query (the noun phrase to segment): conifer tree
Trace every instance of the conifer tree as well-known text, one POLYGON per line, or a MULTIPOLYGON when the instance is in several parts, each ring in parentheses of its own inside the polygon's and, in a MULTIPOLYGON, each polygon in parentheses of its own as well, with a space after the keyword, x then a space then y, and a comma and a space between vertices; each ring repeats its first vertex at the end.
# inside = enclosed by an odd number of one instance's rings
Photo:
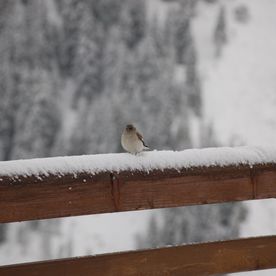
POLYGON ((134 0, 128 0, 127 3, 126 7, 122 13, 122 20, 121 24, 122 32, 122 37, 129 49, 132 49, 136 47, 143 38, 145 36, 146 30, 146 21, 147 23, 146 14, 146 10, 145 1, 143 0, 138 1, 134 0))
POLYGON ((60 0, 55 2, 58 8, 59 15, 61 16, 63 24, 62 25, 62 31, 59 35, 59 43, 57 48, 58 54, 58 64, 61 72, 64 77, 70 77, 74 76, 76 52, 77 52, 77 47, 79 39, 79 32, 80 22, 82 18, 82 14, 83 10, 84 0, 60 0))
POLYGON ((104 35, 102 25, 97 22, 91 13, 86 8, 86 6, 83 6, 83 17, 80 23, 80 27, 79 34, 80 38, 77 45, 75 63, 75 71, 74 73, 77 85, 75 86, 77 87, 73 101, 73 105, 77 105, 80 100, 84 102, 89 105, 93 97, 95 97, 101 93, 103 89, 102 78, 102 65, 104 41, 104 35))
POLYGON ((227 37, 226 33, 227 33, 226 27, 227 29, 226 20, 225 7, 223 6, 221 6, 219 10, 216 26, 214 32, 214 36, 213 36, 215 47, 215 55, 218 59, 222 53, 223 48, 227 42, 227 37))

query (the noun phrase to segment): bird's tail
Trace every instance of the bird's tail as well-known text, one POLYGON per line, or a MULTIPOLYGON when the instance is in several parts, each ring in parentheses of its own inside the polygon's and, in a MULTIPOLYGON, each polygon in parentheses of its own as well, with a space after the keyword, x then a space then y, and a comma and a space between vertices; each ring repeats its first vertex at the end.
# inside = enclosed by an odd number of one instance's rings
POLYGON ((148 146, 144 144, 144 150, 150 150, 152 149, 148 146))
POLYGON ((150 147, 145 144, 144 140, 142 140, 143 146, 144 146, 144 150, 150 150, 150 147))

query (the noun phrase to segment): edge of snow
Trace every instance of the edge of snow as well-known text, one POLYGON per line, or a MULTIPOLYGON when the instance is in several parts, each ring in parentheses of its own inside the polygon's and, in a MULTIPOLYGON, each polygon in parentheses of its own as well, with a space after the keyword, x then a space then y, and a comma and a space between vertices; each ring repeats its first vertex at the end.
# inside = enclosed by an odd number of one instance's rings
POLYGON ((8 176, 12 177, 21 176, 25 177, 30 176, 47 176, 51 174, 58 175, 85 173, 94 175, 103 172, 118 172, 127 170, 134 171, 140 171, 149 172, 156 169, 162 170, 167 169, 178 169, 197 167, 223 166, 236 165, 252 165, 268 163, 276 163, 276 148, 268 147, 221 147, 219 148, 189 149, 181 151, 157 151, 143 152, 136 156, 126 153, 116 153, 91 155, 71 156, 30 159, 23 160, 5 161, 0 161, 0 176, 8 176))

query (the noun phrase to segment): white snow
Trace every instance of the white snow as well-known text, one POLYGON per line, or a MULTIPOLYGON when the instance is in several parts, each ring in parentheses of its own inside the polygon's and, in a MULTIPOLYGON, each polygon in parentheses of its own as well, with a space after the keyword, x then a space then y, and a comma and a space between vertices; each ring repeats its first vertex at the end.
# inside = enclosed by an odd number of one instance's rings
MULTIPOLYGON (((214 60, 214 51, 211 34, 214 28, 219 6, 199 2, 198 16, 194 22, 193 27, 198 47, 201 77, 205 80, 203 84, 205 108, 205 115, 208 121, 213 122, 218 140, 223 145, 243 144, 252 145, 274 145, 276 138, 276 28, 276 0, 237 0, 235 1, 219 1, 225 4, 234 6, 242 3, 249 7, 250 20, 247 24, 235 26, 232 10, 227 10, 229 22, 229 41, 220 60, 214 60)), ((207 162, 207 151, 214 151, 209 154, 208 164, 225 160, 231 155, 229 162, 239 161, 246 162, 262 162, 275 159, 275 150, 267 148, 248 148, 226 149, 227 156, 210 149, 187 151, 181 153, 149 152, 137 157, 126 154, 115 154, 107 155, 51 158, 37 161, 32 160, 20 161, 0 162, 0 173, 14 176, 18 174, 38 174, 61 173, 86 171, 95 173, 100 170, 107 169, 111 167, 116 170, 126 167, 143 169, 147 164, 151 162, 150 170, 154 165, 163 166, 177 164, 181 166, 191 165, 191 159, 198 165, 207 162), (182 154, 181 160, 161 160, 165 155, 172 159, 182 154)), ((94 253, 99 253, 130 249, 135 249, 134 234, 145 229, 149 213, 157 211, 140 211, 135 212, 83 217, 65 218, 62 227, 67 229, 62 229, 61 234, 64 239, 64 247, 69 239, 73 239, 74 254, 78 255, 94 253)), ((249 215, 242 229, 242 237, 276 234, 276 203, 275 199, 245 202, 249 208, 249 215)), ((20 261, 25 257, 28 261, 33 260, 34 255, 42 260, 46 256, 40 256, 42 244, 32 231, 29 237, 32 247, 36 247, 28 257, 25 251, 21 253, 17 244, 6 243, 7 247, 2 247, 0 263, 5 264, 20 261)), ((158 0, 152 0, 152 13, 158 8, 158 13, 162 13, 161 18, 165 18, 166 10, 166 3, 159 9, 158 0)), ((247 272, 233 275, 276 275, 275 269, 265 271, 247 272)), ((8 236, 13 236, 12 232, 9 227, 8 236)), ((15 237, 11 237, 10 241, 16 241, 15 237)), ((69 123, 65 130, 70 130, 69 123)))
POLYGON ((62 19, 61 19, 59 14, 58 13, 55 1, 51 0, 47 0, 49 1, 43 1, 47 8, 48 15, 47 13, 47 15, 49 19, 49 21, 56 25, 58 27, 62 26, 62 19))
MULTIPOLYGON (((147 226, 147 221, 153 213, 157 212, 154 210, 147 210, 145 211, 127 212, 121 213, 93 215, 77 217, 69 217, 55 220, 61 228, 57 228, 55 235, 48 241, 52 253, 46 256, 42 249, 45 245, 41 238, 41 234, 37 231, 29 230, 26 236, 24 237, 26 246, 18 246, 18 237, 14 227, 10 227, 7 236, 8 242, 4 243, 0 248, 0 265, 6 265, 10 264, 34 261, 41 261, 47 259, 52 259, 72 257, 95 254, 100 254, 131 250, 136 250, 136 244, 135 235, 138 233, 145 233, 147 226)), ((16 223, 12 223, 9 225, 18 225, 18 227, 24 227, 24 224, 16 223)), ((46 229, 50 225, 45 225, 45 231, 50 231, 46 229)), ((50 220, 45 220, 40 223, 46 223, 50 220)))
POLYGON ((237 25, 230 16, 228 18, 229 34, 230 32, 229 43, 224 50, 221 58, 216 62, 211 63, 205 73, 206 78, 203 85, 205 109, 208 120, 214 122, 215 130, 222 144, 226 145, 239 139, 243 144, 252 145, 274 145, 276 138, 276 110, 275 106, 276 100, 276 56, 275 52, 276 46, 276 30, 275 26, 276 22, 276 0, 259 1, 244 1, 249 8, 250 20, 246 25, 237 25))
POLYGON ((276 148, 270 147, 223 147, 219 148, 190 149, 182 151, 159 151, 143 152, 138 155, 134 155, 127 153, 119 153, 73 156, 57 157, 25 160, 5 161, 0 161, 0 176, 9 176, 14 177, 19 176, 27 176, 34 175, 40 177, 52 174, 58 175, 83 173, 96 174, 103 172, 118 172, 127 170, 134 171, 140 171, 149 172, 156 169, 162 170, 167 169, 177 169, 207 166, 221 166, 245 164, 252 165, 263 163, 276 163, 276 148))
POLYGON ((200 147, 201 143, 201 126, 202 128, 201 120, 198 116, 193 113, 195 112, 191 112, 190 110, 189 115, 190 121, 189 119, 190 138, 192 142, 193 147, 196 148, 200 147))
MULTIPOLYGON (((214 23, 217 17, 218 6, 214 5, 201 4, 199 8, 199 15, 194 22, 193 28, 196 36, 196 42, 199 54, 200 70, 204 80, 203 87, 205 110, 204 115, 207 122, 213 123, 216 137, 221 145, 257 145, 262 146, 275 144, 276 138, 276 32, 276 0, 238 0, 236 1, 220 1, 227 6, 228 43, 219 59, 214 59, 213 55, 212 34, 214 23), (245 24, 238 24, 233 17, 234 8, 241 4, 245 5, 249 12, 249 21, 245 24)), ((275 234, 276 226, 276 200, 266 200, 246 202, 249 214, 241 230, 241 237, 275 234)), ((266 270, 268 271, 248 272, 233 275, 276 275, 276 270, 266 270)))

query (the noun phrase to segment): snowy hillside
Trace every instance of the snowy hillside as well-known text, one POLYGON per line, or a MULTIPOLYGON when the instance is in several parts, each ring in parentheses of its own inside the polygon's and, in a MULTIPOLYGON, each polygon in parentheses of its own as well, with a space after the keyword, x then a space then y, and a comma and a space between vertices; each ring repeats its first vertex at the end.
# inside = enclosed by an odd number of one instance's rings
POLYGON ((275 60, 276 56, 276 31, 275 27, 276 23, 276 1, 269 0, 265 1, 250 1, 247 4, 249 9, 250 17, 249 22, 243 25, 239 25, 231 21, 232 14, 229 14, 229 31, 230 35, 228 44, 225 48, 221 58, 210 63, 205 77, 204 88, 204 98, 205 110, 208 120, 214 122, 215 130, 222 144, 237 143, 251 145, 274 145, 276 138, 276 64, 275 60))
MULTIPOLYGON (((125 123, 136 122, 151 147, 160 150, 182 150, 193 147, 226 146, 273 146, 276 139, 276 0, 203 0, 199 1, 123 0, 31 0, 27 1, 0 1, 0 160, 117 152, 121 152, 119 138, 125 123)), ((132 249, 142 246, 156 246, 215 239, 276 233, 276 208, 274 200, 248 202, 249 214, 240 234, 240 224, 245 218, 244 204, 220 205, 161 211, 148 211, 109 215, 91 216, 0 225, 0 264, 132 249)), ((90 160, 96 170, 102 165, 95 160, 83 158, 81 163, 88 169, 90 160)), ((62 168, 78 171, 79 167, 72 160, 62 168)), ((11 174, 19 168, 9 164, 9 169, 3 165, 2 170, 11 174)), ((159 153, 152 152, 153 162, 161 162, 159 153)), ((139 165, 145 169, 148 165, 139 159, 139 165)), ((120 162, 128 163, 121 154, 120 162)), ((49 162, 43 169, 51 169, 49 162)), ((131 160, 129 167, 137 164, 131 160)))
MULTIPOLYGON (((125 0, 70 0, 66 1, 52 0, 31 0, 29 1, 0 1, 0 153, 0 160, 9 160, 55 156, 121 152, 120 139, 121 132, 126 123, 136 123, 146 137, 147 143, 155 149, 180 150, 191 147, 193 143, 190 131, 190 114, 201 112, 201 92, 195 67, 196 61, 195 51, 190 26, 191 14, 182 12, 193 10, 190 1, 184 2, 182 8, 172 10, 170 20, 163 19, 163 29, 150 15, 161 2, 148 6, 147 1, 125 0), (185 78, 186 70, 189 71, 189 78, 185 78), (180 76, 175 78, 176 70, 180 76)), ((129 228, 126 221, 117 222, 116 216, 98 218, 94 216, 89 217, 0 225, 0 262, 5 263, 61 257, 91 252, 113 251, 117 249, 119 240, 123 241, 119 246, 126 249, 135 248, 133 220, 129 220, 129 228), (116 239, 109 240, 114 234, 116 239)), ((147 212, 137 219, 137 229, 145 227, 147 212)), ((163 3, 165 13, 167 4, 163 3)))
MULTIPOLYGON (((211 40, 211 34, 207 35, 206 30, 201 28, 203 22, 211 22, 215 7, 210 10, 203 11, 204 7, 199 10, 205 15, 199 18, 195 22, 194 28, 196 32, 198 50, 201 56, 201 73, 203 77, 203 83, 204 101, 206 120, 214 124, 215 133, 221 145, 274 145, 276 140, 276 31, 276 0, 244 0, 242 1, 224 1, 227 11, 228 42, 219 59, 212 58, 212 48, 208 48, 209 43, 202 44, 202 39, 211 40), (234 8, 241 4, 245 5, 248 9, 249 21, 242 24, 237 22, 234 17, 234 8)), ((247 203, 249 215, 242 227, 242 236, 250 236, 270 234, 276 234, 276 200, 266 200, 247 203)), ((276 271, 265 271, 263 272, 250 273, 247 275, 275 275, 276 271)))

